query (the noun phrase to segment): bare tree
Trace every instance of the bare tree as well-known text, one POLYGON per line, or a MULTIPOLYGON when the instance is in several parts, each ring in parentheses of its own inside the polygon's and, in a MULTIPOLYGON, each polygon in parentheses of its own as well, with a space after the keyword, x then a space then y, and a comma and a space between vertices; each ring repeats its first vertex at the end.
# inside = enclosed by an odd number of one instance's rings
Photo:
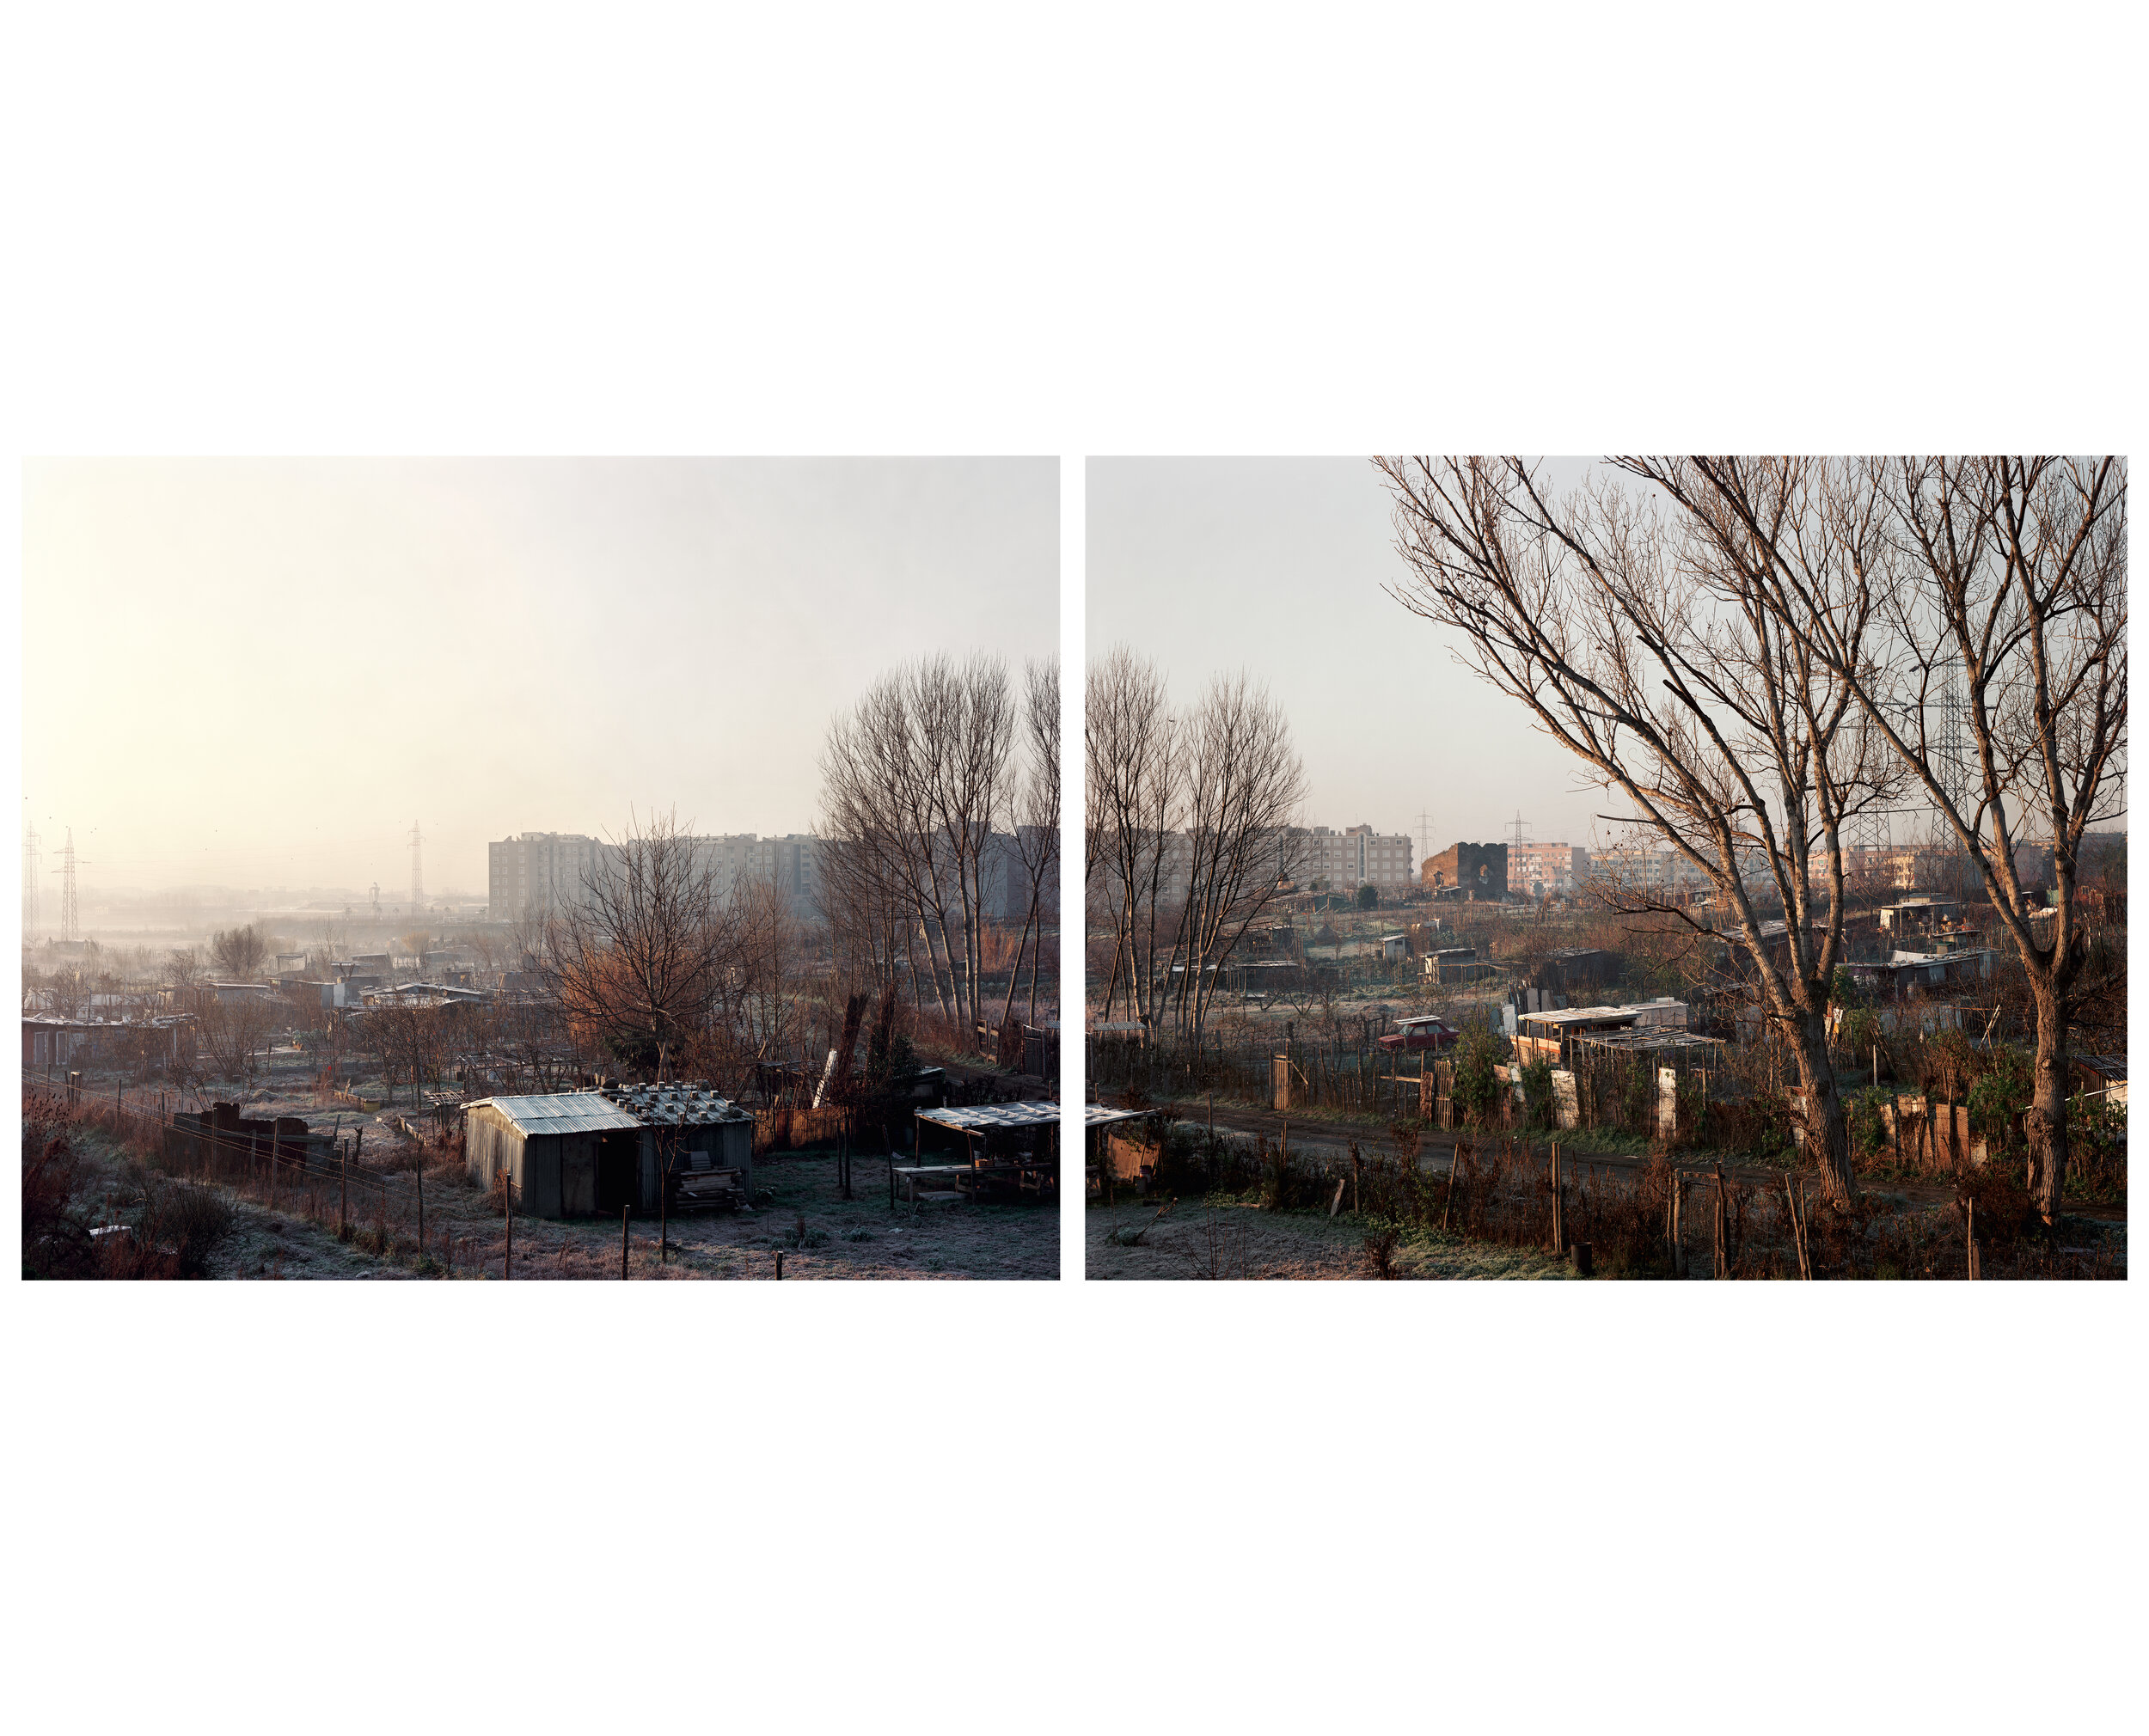
POLYGON ((1045 893, 1058 858, 1060 814, 1060 682, 1057 661, 1032 663, 1026 667, 1024 727, 1027 766, 1014 831, 1014 854, 1025 880, 1027 902, 1021 943, 1017 947, 1001 1014, 1003 1030, 1011 1018, 1025 947, 1037 938, 1031 964, 1028 1020, 1035 1023, 1045 893))
POLYGON ((264 996, 241 993, 226 999, 211 987, 201 987, 190 992, 194 1037, 203 1055, 213 1065, 217 1077, 251 1079, 259 1069, 261 1050, 275 1027, 275 1015, 264 996))
POLYGON ((230 931, 217 931, 211 938, 211 955, 212 963, 224 981, 252 981, 258 975, 269 951, 267 942, 252 924, 230 931))
POLYGON ((1154 663, 1121 645, 1089 671, 1085 698, 1087 889, 1114 935, 1114 955, 1100 1011, 1108 1018, 1123 983, 1130 1010, 1147 1020, 1158 993, 1159 904, 1172 881, 1173 840, 1182 820, 1183 795, 1178 724, 1171 712, 1166 680, 1154 663))
POLYGON ((902 667, 875 682, 852 712, 833 721, 823 757, 823 835, 839 883, 866 888, 883 909, 891 905, 903 914, 903 947, 915 985, 919 979, 915 953, 921 945, 939 1011, 968 1035, 982 1019, 978 995, 987 871, 993 828, 1005 807, 1014 706, 1005 661, 982 655, 958 663, 940 655, 902 667))
POLYGON ((544 932, 544 973, 566 1019, 625 1065, 663 1076, 683 1045, 704 1030, 721 990, 728 950, 725 919, 717 897, 714 862, 696 849, 689 832, 668 814, 634 825, 599 858, 576 902, 548 924, 544 932))
POLYGON ((1187 889, 1170 957, 1180 969, 1172 1001, 1179 1035, 1198 1045, 1224 965, 1299 867, 1305 834, 1289 822, 1307 795, 1306 778, 1283 708, 1243 672, 1216 678, 1182 731, 1186 805, 1187 889))
POLYGON ((1849 460, 1836 466, 1837 487, 1881 501, 1890 535, 1861 573, 1856 605, 1881 609, 1890 631, 1877 653, 1845 629, 1845 601, 1810 587, 1796 566, 1780 565, 1779 609, 1805 633, 1888 742, 1974 870, 2028 977, 2035 1024, 2034 1093, 2027 1120, 2038 1207, 2049 1224, 2060 1209, 2068 1159, 2066 1054, 2069 1029, 2085 1001, 2109 986, 2085 970, 2089 951, 2079 886, 2088 828, 2123 814, 2127 734, 2127 467, 2123 458, 1984 457, 1849 460), (2050 850, 2054 885, 2049 914, 2036 914, 2017 858, 2020 845, 2042 841, 2050 850))
MULTIPOLYGON (((1896 769, 1841 680, 1771 605, 1772 562, 1793 559, 1828 595, 1854 594, 1854 574, 1879 541, 1872 504, 1843 501, 1808 462, 1720 461, 1760 508, 1752 523, 1723 507, 1681 461, 1631 461, 1625 466, 1678 505, 1668 525, 1654 500, 1607 482, 1556 505, 1530 464, 1511 458, 1378 460, 1393 496, 1397 544, 1414 581, 1394 593, 1407 608, 1462 635, 1458 657, 1492 686, 1523 704, 1543 730, 1589 768, 1586 777, 1632 804, 1637 828, 1697 869, 1715 894, 1706 918, 1680 899, 1644 891, 1630 908, 1665 911, 1702 932, 1723 932, 1749 956, 1766 1018, 1785 1040, 1799 1073, 1806 1129, 1830 1198, 1846 1202, 1854 1193, 1846 1119, 1828 1048, 1826 1016, 1835 964, 1843 957, 1844 824, 1891 797, 1896 769), (1764 926, 1771 906, 1783 913, 1780 937, 1764 926)), ((1862 658, 1872 625, 1870 608, 1844 612, 1846 643, 1862 658)))
POLYGON ((174 990, 183 992, 191 990, 204 981, 209 971, 198 949, 187 947, 174 949, 168 953, 163 967, 164 981, 174 990))

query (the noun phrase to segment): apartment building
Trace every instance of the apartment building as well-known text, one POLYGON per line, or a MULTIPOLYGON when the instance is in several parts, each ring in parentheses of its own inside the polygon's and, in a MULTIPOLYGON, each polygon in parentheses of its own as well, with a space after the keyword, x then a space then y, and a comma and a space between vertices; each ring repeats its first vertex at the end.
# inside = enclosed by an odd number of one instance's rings
POLYGON ((1527 842, 1509 845, 1507 882, 1509 891, 1528 898, 1570 898, 1589 877, 1589 853, 1585 848, 1560 842, 1527 842))
MULTIPOLYGON (((567 908, 579 900, 583 887, 615 847, 582 834, 528 832, 488 845, 488 914, 492 920, 508 921, 567 908)), ((729 903, 753 883, 772 882, 788 895, 794 910, 807 914, 815 909, 819 889, 819 840, 807 834, 763 839, 752 834, 698 836, 692 840, 697 865, 712 870, 716 896, 729 903)))
POLYGON ((1409 834, 1380 834, 1368 823, 1338 830, 1317 826, 1306 831, 1299 874, 1301 883, 1321 880, 1335 889, 1352 889, 1368 883, 1382 889, 1406 888, 1413 880, 1413 840, 1409 834))

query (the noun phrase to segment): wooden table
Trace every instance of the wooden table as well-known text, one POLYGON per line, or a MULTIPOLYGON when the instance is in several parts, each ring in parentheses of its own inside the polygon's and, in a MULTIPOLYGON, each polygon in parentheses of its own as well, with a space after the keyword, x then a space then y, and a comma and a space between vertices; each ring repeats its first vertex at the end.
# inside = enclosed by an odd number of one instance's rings
POLYGON ((915 1215, 921 1197, 962 1198, 965 1196, 956 1178, 974 1173, 972 1165, 966 1164, 919 1164, 895 1166, 892 1172, 899 1180, 915 1215), (947 1177, 949 1185, 927 1189, 920 1184, 931 1177, 947 1177))

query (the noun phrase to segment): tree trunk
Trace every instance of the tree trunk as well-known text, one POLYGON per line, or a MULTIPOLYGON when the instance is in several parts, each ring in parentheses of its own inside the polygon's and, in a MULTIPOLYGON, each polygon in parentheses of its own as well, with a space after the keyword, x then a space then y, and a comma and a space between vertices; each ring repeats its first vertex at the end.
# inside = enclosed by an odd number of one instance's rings
POLYGON ((2031 1155, 2036 1208, 2048 1226, 2055 1222, 2060 1208, 2068 1158, 2067 1097, 2063 1038, 2064 1027, 2056 993, 2031 979, 2036 1024, 2033 1098, 2025 1117, 2025 1130, 2031 1155))
POLYGON ((1827 1041, 1826 1011, 1799 1014, 1793 1046, 1802 1088, 1805 1093, 1807 1142, 1818 1158, 1825 1198, 1832 1204, 1846 1207, 1853 1200, 1856 1189, 1844 1103, 1837 1085, 1827 1041))

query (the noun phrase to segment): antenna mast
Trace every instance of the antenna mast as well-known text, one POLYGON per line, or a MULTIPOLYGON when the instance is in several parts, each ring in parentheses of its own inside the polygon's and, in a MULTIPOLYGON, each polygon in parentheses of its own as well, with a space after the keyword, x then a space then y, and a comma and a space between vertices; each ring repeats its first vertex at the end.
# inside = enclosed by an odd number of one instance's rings
POLYGON ((421 854, 422 837, 418 822, 414 820, 408 840, 412 852, 410 912, 413 917, 420 914, 423 905, 421 854))

